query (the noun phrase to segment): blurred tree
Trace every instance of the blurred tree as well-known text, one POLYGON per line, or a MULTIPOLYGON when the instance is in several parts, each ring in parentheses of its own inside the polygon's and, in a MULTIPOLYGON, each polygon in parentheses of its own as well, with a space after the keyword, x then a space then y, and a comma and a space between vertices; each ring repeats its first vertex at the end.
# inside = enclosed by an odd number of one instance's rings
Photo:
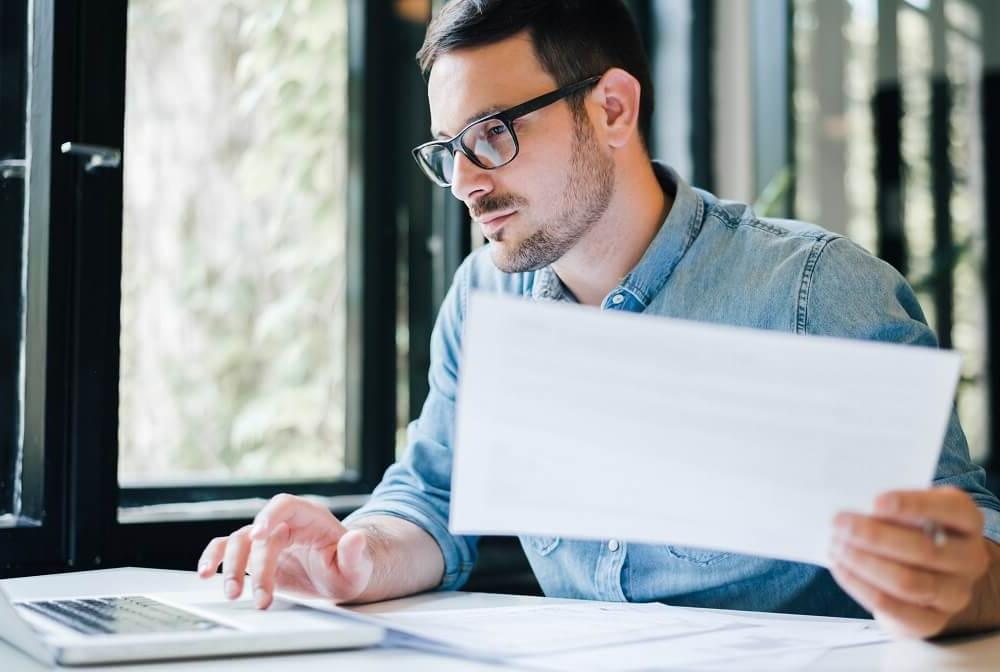
POLYGON ((320 478, 336 476, 343 471, 345 400, 347 2, 324 0, 130 0, 126 120, 125 207, 120 426, 120 479, 128 483, 175 480, 320 478))

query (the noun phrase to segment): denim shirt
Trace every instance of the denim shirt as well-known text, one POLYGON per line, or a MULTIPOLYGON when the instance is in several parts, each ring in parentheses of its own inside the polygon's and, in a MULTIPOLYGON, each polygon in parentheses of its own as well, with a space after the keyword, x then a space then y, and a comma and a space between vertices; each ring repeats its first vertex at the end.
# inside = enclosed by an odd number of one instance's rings
MULTIPOLYGON (((798 221, 760 219, 746 205, 722 200, 687 185, 669 168, 653 163, 662 187, 675 198, 668 216, 636 267, 603 299, 602 310, 620 310, 765 329, 938 347, 912 290, 894 269, 841 236, 798 221)), ((624 540, 588 541, 547 537, 520 537, 530 563, 545 595, 612 601, 659 601, 677 605, 865 617, 866 611, 840 589, 826 569, 813 565, 680 546, 628 543, 624 540)), ((429 395, 418 418, 409 425, 407 450, 401 460, 389 468, 367 504, 349 518, 386 513, 411 521, 428 532, 441 547, 445 568, 440 590, 458 589, 465 583, 476 560, 477 538, 451 535, 448 529, 456 387, 460 367, 463 324, 470 289, 556 301, 575 301, 551 268, 521 273, 503 273, 494 266, 488 246, 473 252, 462 264, 443 303, 432 334, 429 395)), ((935 485, 953 484, 967 491, 986 515, 985 536, 1000 543, 1000 503, 985 487, 983 470, 971 462, 964 434, 953 410, 935 477, 935 485)), ((704 497, 727 498, 727 492, 706 490, 704 497)), ((808 450, 808 436, 801 449, 808 450)))

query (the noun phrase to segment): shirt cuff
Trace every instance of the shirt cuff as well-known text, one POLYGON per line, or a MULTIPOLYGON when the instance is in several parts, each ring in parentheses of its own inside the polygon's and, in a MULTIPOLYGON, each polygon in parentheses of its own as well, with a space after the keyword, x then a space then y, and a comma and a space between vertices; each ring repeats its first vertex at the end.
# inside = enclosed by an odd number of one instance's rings
POLYGON ((468 580, 474 564, 471 551, 465 541, 450 533, 445 524, 436 518, 428 515, 418 507, 406 501, 380 499, 370 502, 347 517, 342 523, 346 524, 373 515, 389 515, 411 522, 429 533, 440 548, 444 561, 444 575, 436 590, 446 591, 457 590, 468 580))
POLYGON ((1000 511, 991 508, 983 507, 979 507, 984 515, 984 536, 994 542, 1000 545, 1000 511))

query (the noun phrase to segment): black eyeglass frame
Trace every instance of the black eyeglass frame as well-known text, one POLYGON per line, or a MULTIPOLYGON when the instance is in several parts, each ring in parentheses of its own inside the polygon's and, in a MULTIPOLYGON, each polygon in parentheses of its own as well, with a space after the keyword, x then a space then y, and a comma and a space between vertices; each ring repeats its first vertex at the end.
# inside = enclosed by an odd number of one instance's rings
POLYGON ((456 151, 460 151, 474 164, 482 169, 493 170, 509 164, 516 158, 519 152, 519 142, 512 122, 521 117, 550 105, 579 91, 594 85, 601 79, 601 75, 596 75, 539 96, 512 107, 472 121, 454 136, 447 140, 439 140, 426 142, 412 149, 411 153, 420 168, 437 186, 450 187, 452 182, 439 179, 432 167, 423 159, 422 152, 431 147, 443 147, 453 156, 456 151), (462 138, 469 129, 479 124, 493 120, 501 121, 510 134, 514 145, 514 150, 510 159, 499 165, 486 166, 477 159, 473 151, 462 142, 462 138))

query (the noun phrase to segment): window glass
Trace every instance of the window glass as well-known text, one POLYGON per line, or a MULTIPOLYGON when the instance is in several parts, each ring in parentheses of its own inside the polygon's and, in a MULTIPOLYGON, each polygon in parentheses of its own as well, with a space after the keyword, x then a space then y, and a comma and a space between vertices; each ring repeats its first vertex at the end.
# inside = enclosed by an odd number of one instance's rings
POLYGON ((341 476, 345 470, 346 340, 347 3, 322 0, 222 0, 131 0, 128 6, 119 444, 119 478, 124 486, 165 483, 317 480, 341 476))
POLYGON ((974 459, 985 460, 988 448, 986 315, 984 277, 985 257, 982 126, 979 91, 983 72, 982 37, 991 33, 982 26, 979 8, 966 0, 927 0, 897 3, 873 0, 794 0, 794 130, 796 141, 796 215, 845 234, 873 252, 879 253, 874 106, 898 96, 902 178, 899 198, 905 247, 902 265, 928 320, 945 346, 957 349, 964 359, 958 398, 959 411, 974 459))

